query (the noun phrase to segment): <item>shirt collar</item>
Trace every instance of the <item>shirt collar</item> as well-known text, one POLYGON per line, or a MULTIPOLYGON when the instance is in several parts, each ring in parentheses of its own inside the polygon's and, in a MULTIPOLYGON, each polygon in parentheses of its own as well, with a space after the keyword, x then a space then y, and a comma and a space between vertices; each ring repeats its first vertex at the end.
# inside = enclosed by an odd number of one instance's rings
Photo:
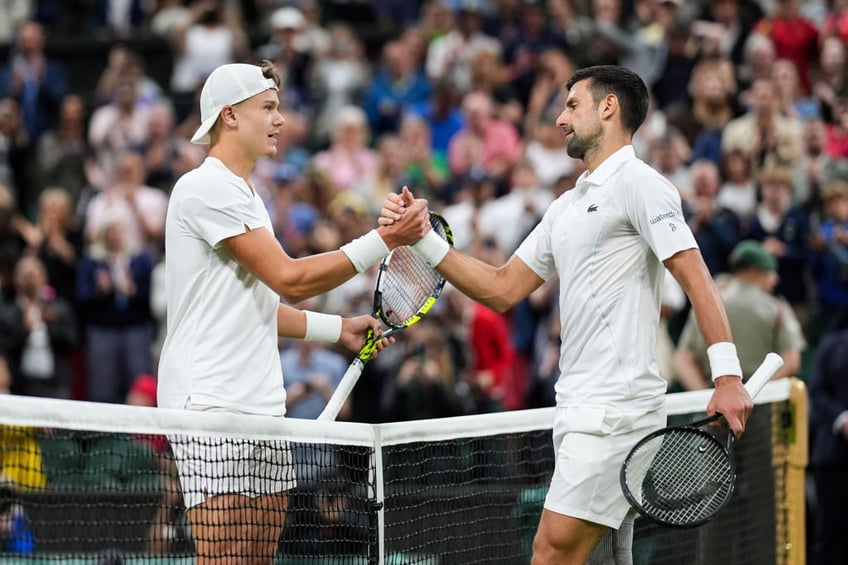
POLYGON ((577 180, 577 184, 584 183, 599 186, 603 185, 621 165, 628 161, 636 158, 634 149, 632 145, 625 145, 611 155, 606 159, 590 174, 588 170, 583 172, 577 180))

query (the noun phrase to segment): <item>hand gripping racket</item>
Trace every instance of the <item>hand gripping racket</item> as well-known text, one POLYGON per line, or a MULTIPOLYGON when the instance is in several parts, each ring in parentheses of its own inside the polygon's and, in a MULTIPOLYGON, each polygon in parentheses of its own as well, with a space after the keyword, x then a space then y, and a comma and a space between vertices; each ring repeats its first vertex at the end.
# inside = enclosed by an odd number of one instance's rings
MULTIPOLYGON (((318 419, 323 420, 334 420, 359 378, 366 363, 370 359, 380 340, 389 337, 414 324, 429 312, 444 287, 445 279, 409 246, 402 246, 393 250, 381 263, 374 295, 373 316, 380 319, 389 329, 376 339, 372 331, 368 333, 364 345, 349 367, 318 419)), ((441 215, 430 211, 430 220, 433 230, 452 246, 454 241, 451 228, 441 215)))
MULTIPOLYGON (((726 445, 706 430, 709 424, 723 418, 720 413, 683 426, 672 426, 654 432, 639 441, 625 459, 620 472, 620 484, 626 499, 641 514, 662 525, 681 528, 695 527, 705 523, 711 519, 728 503, 735 488, 736 471, 733 453, 734 434, 728 431, 726 445)), ((745 386, 753 399, 783 364, 781 356, 770 352, 745 386)))

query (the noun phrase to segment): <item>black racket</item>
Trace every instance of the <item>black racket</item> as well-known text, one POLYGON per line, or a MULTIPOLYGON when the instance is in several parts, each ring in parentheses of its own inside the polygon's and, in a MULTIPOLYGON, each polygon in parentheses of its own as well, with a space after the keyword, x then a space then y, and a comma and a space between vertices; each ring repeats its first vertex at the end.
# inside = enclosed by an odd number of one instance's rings
MULTIPOLYGON (((736 472, 733 454, 734 434, 728 431, 726 443, 722 443, 709 430, 709 424, 723 418, 719 413, 710 417, 682 426, 672 426, 654 432, 639 441, 625 459, 620 472, 620 484, 626 499, 641 514, 662 525, 683 528, 694 527, 705 523, 714 517, 728 502, 735 488, 736 472)), ((751 397, 755 397, 783 364, 782 357, 770 352, 745 385, 751 397)))
MULTIPOLYGON (((323 420, 334 420, 359 378, 366 362, 370 359, 380 340, 391 336, 416 323, 428 313, 438 298, 445 284, 445 279, 409 246, 401 246, 393 250, 381 263, 374 294, 373 315, 390 328, 377 339, 370 331, 364 345, 349 367, 318 419, 323 420)), ((452 246, 454 240, 450 226, 442 216, 430 211, 430 222, 434 231, 452 246)))

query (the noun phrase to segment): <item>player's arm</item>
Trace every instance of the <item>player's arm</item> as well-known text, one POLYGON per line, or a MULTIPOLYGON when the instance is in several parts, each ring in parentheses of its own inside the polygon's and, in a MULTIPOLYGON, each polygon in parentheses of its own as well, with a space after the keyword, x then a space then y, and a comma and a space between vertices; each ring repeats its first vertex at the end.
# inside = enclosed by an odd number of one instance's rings
MULTIPOLYGON (((346 318, 336 315, 331 315, 298 309, 286 304, 280 304, 277 313, 277 330, 279 336, 296 339, 304 339, 308 341, 319 341, 331 343, 340 343, 352 351, 359 351, 363 344, 369 329, 373 331, 378 335, 382 333, 380 321, 368 315, 346 318)), ((394 338, 390 337, 379 342, 377 346, 377 353, 387 345, 394 342, 394 338)))
MULTIPOLYGON (((433 234, 429 234, 426 238, 414 246, 442 276, 464 294, 479 303, 497 312, 504 312, 538 289, 545 282, 527 264, 514 254, 504 266, 496 267, 465 254, 439 241, 442 251, 430 249, 425 252, 419 246, 426 245, 427 238, 432 238, 433 234), (430 257, 434 253, 438 256, 437 260, 430 257)), ((381 226, 392 225, 403 220, 412 208, 421 201, 413 199, 412 193, 405 186, 400 194, 388 194, 378 222, 381 226)))
POLYGON ((498 312, 504 312, 528 296, 545 282, 517 256, 513 255, 506 264, 500 267, 495 267, 451 248, 443 260, 436 265, 436 270, 465 295, 491 309, 498 312))
MULTIPOLYGON (((709 348, 718 344, 720 350, 724 344, 732 344, 732 335, 719 291, 701 256, 700 251, 696 247, 677 252, 663 262, 685 291, 691 303, 698 326, 710 353, 709 348)), ((744 430, 746 421, 753 407, 753 403, 742 382, 740 369, 732 367, 733 363, 723 354, 717 356, 711 353, 710 358, 715 386, 715 390, 707 409, 708 414, 719 412, 724 415, 731 429, 738 437, 744 430)), ((735 360, 735 348, 732 355, 735 360)), ((738 367, 738 358, 734 363, 738 367)))
POLYGON ((430 226, 425 201, 415 203, 410 209, 408 217, 390 226, 381 226, 338 250, 296 259, 289 256, 270 232, 264 228, 250 229, 246 226, 244 233, 223 240, 222 244, 243 268, 262 281, 288 302, 295 303, 326 292, 338 286, 378 261, 394 247, 418 241, 430 226))

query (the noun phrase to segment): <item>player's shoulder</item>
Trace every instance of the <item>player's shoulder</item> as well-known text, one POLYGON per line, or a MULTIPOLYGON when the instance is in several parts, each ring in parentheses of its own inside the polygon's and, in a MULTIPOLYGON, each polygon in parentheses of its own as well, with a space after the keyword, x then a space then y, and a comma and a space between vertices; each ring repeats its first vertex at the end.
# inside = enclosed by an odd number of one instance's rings
POLYGON ((635 158, 627 162, 620 178, 622 187, 627 191, 637 192, 643 197, 650 197, 651 194, 659 194, 665 192, 671 192, 677 194, 678 190, 670 180, 665 177, 651 165, 638 158, 635 158))
POLYGON ((175 184, 172 191, 171 198, 181 199, 181 200, 193 197, 199 197, 210 202, 214 202, 220 199, 230 199, 237 196, 241 191, 232 188, 240 188, 234 179, 234 175, 216 161, 207 160, 198 167, 182 175, 175 184))

